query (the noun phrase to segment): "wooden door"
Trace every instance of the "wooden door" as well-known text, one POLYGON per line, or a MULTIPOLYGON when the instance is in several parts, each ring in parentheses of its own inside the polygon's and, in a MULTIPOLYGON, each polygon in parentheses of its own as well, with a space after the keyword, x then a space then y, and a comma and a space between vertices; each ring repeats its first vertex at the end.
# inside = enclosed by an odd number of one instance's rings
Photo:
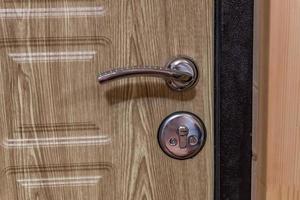
POLYGON ((213 200, 213 64, 213 0, 207 0, 68 0, 1 0, 0 9, 1 30, 0 35, 0 129, 1 146, 0 151, 0 200, 56 200, 60 199, 85 200, 107 199, 111 200, 132 199, 213 200), (162 80, 148 77, 124 79, 102 86, 96 80, 97 73, 118 67, 140 65, 163 65, 177 55, 185 55, 193 58, 199 67, 200 79, 198 84, 195 88, 185 92, 175 92, 169 89, 162 80), (200 153, 192 159, 184 160, 172 159, 163 153, 157 142, 157 130, 163 119, 171 113, 182 110, 194 113, 202 119, 207 129, 207 139, 204 147, 200 153))

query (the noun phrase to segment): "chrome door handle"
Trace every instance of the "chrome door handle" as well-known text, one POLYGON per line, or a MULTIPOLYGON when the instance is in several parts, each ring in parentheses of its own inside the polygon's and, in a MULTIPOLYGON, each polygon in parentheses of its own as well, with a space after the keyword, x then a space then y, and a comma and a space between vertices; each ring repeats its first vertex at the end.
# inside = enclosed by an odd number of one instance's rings
POLYGON ((185 90, 195 86, 198 80, 198 72, 197 67, 195 63, 192 59, 185 57, 178 57, 167 64, 164 68, 156 66, 139 66, 124 68, 119 68, 104 72, 98 75, 98 80, 100 84, 104 83, 121 78, 124 78, 136 76, 146 76, 157 77, 165 79, 167 84, 170 88, 174 90, 179 91, 185 90))

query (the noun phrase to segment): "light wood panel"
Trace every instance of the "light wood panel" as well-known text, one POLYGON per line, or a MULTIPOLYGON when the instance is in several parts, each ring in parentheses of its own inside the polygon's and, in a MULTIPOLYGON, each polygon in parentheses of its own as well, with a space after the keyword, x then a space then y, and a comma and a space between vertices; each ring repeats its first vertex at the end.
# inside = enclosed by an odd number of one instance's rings
POLYGON ((118 199, 175 199, 186 200, 199 199, 208 200, 213 199, 213 59, 213 0, 170 0, 164 1, 140 0, 87 0, 11 1, 1 0, 0 5, 0 109, 0 172, 0 192, 1 200, 45 199, 49 200, 58 199, 118 199), (145 65, 163 65, 176 55, 186 55, 192 57, 199 66, 200 78, 199 84, 192 90, 180 93, 171 91, 162 80, 151 78, 136 78, 117 81, 100 87, 96 79, 96 73, 122 66, 145 65), (181 110, 193 112, 203 119, 206 126, 208 137, 204 148, 195 158, 183 161, 175 160, 168 157, 161 151, 157 142, 157 130, 162 120, 170 113, 181 110))
POLYGON ((253 148, 254 152, 253 173, 253 199, 288 200, 296 200, 300 199, 300 69, 299 65, 300 61, 300 43, 299 39, 300 31, 300 2, 296 0, 283 1, 277 0, 272 1, 256 1, 255 40, 255 46, 254 50, 255 58, 255 67, 257 72, 254 76, 254 105, 258 105, 254 108, 254 137, 253 148))

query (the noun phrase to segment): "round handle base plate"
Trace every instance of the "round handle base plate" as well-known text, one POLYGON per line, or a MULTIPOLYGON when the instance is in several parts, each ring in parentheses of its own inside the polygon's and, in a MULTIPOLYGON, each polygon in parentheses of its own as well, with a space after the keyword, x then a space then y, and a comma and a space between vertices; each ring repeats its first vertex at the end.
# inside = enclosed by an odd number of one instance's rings
POLYGON ((193 87, 197 84, 198 80, 198 71, 197 67, 195 63, 191 58, 185 57, 181 56, 183 57, 178 57, 173 60, 170 61, 166 66, 167 69, 177 70, 191 74, 191 79, 185 82, 173 80, 167 80, 166 82, 169 87, 173 90, 177 91, 181 91, 189 89, 193 87))

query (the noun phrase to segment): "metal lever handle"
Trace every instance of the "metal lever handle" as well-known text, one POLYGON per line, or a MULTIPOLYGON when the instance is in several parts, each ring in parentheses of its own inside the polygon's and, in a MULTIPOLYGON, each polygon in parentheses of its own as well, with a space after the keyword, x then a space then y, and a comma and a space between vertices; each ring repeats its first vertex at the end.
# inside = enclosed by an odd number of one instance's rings
POLYGON ((153 66, 134 67, 126 68, 120 68, 105 72, 98 74, 98 80, 100 84, 102 84, 117 79, 130 77, 137 76, 146 76, 157 77, 165 79, 167 84, 170 88, 174 90, 179 91, 185 90, 192 87, 197 83, 198 77, 198 71, 196 65, 190 58, 182 57, 178 57, 167 64, 165 68, 153 66))
POLYGON ((105 83, 111 80, 127 77, 132 76, 146 76, 159 77, 167 79, 171 79, 184 81, 188 81, 192 78, 192 74, 178 70, 166 69, 160 67, 154 66, 144 66, 140 67, 134 66, 136 67, 114 69, 100 74, 98 78, 99 83, 105 83))

